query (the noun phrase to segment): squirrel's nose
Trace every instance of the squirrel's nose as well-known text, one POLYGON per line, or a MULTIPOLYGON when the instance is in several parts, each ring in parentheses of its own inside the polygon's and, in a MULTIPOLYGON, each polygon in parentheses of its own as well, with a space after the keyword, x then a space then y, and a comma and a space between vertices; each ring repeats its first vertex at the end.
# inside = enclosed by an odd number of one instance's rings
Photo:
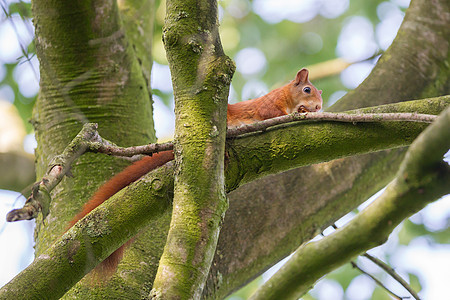
POLYGON ((315 111, 319 111, 321 109, 321 105, 316 105, 315 109, 317 110, 315 111))

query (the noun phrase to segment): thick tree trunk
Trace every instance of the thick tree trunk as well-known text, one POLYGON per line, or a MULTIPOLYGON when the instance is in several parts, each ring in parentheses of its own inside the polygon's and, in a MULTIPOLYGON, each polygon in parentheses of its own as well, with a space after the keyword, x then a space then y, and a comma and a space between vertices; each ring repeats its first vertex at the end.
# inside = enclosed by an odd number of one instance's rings
MULTIPOLYGON (((122 146, 142 144, 154 139, 149 94, 146 83, 130 45, 120 27, 118 10, 114 1, 63 3, 39 0, 33 2, 37 39, 37 50, 41 63, 41 93, 33 116, 39 145, 37 152, 38 178, 43 174, 51 158, 60 153, 87 120, 99 122, 102 135, 122 146)), ((385 152, 338 160, 327 163, 300 168, 254 181, 230 194, 231 207, 226 216, 207 284, 203 296, 207 298, 222 298, 262 272, 380 189, 393 177, 403 156, 403 150, 391 150, 385 152)), ((330 110, 341 110, 441 95, 449 93, 448 45, 448 0, 414 0, 411 5, 397 38, 369 77, 355 92, 348 95, 330 110)), ((166 239, 170 218, 170 209, 164 209, 156 218, 141 224, 149 224, 149 229, 139 235, 112 280, 102 287, 78 285, 66 294, 67 298, 86 298, 133 299, 148 295, 166 239)), ((53 191, 51 211, 45 220, 38 220, 37 239, 37 254, 41 253, 63 232, 68 221, 100 183, 101 179, 110 177, 114 170, 121 169, 123 164, 120 160, 89 154, 83 156, 73 167, 74 178, 67 178, 53 191)), ((54 288, 60 292, 69 287, 59 282, 61 286, 54 288)), ((152 180, 159 192, 166 193, 156 181, 152 180)), ((169 179, 163 179, 165 188, 170 188, 169 179)), ((142 187, 139 183, 131 189, 142 187)), ((167 194, 157 196, 167 199, 167 194)))
MULTIPOLYGON (((216 255, 204 296, 210 298, 221 298, 263 272, 294 250, 302 243, 307 241, 367 199, 387 184, 394 176, 403 158, 404 150, 390 150, 383 152, 348 158, 312 166, 308 166, 263 178, 246 185, 230 194, 230 203, 234 203, 227 213, 217 251, 223 255, 216 255)), ((381 58, 370 75, 356 90, 349 93, 327 111, 337 111, 450 94, 449 50, 450 22, 448 12, 450 8, 449 2, 444 0, 413 0, 395 40, 392 45, 381 58)))
POLYGON ((229 88, 235 67, 233 62, 223 53, 218 28, 219 24, 216 0, 201 1, 167 0, 167 9, 163 35, 163 39, 173 80, 175 103, 175 134, 174 145, 175 161, 174 190, 172 218, 165 248, 161 258, 151 294, 154 299, 198 299, 202 293, 215 251, 221 226, 228 203, 225 191, 224 156, 226 129, 226 111, 229 88))
MULTIPOLYGON (((36 47, 40 63, 41 89, 33 114, 33 119, 38 147, 36 151, 37 177, 41 177, 47 169, 52 158, 60 153, 80 130, 84 122, 99 122, 101 135, 122 146, 131 146, 155 141, 155 133, 153 128, 152 105, 149 83, 151 60, 147 49, 147 58, 136 59, 135 47, 128 37, 128 32, 122 26, 116 1, 84 1, 68 2, 39 0, 32 3, 34 22, 36 29, 36 47), (138 65, 147 62, 146 66, 138 65)), ((40 254, 67 229, 68 222, 103 181, 122 169, 128 164, 126 160, 96 155, 87 154, 77 161, 72 170, 73 178, 65 179, 53 192, 50 213, 45 220, 38 219, 36 233, 36 255, 40 254)), ((151 41, 153 37, 152 26, 153 0, 135 4, 134 11, 142 5, 148 7, 149 25, 140 24, 146 31, 142 41, 151 41)), ((130 34, 133 42, 139 38, 135 34, 130 34)), ((128 3, 123 1, 121 9, 128 3)), ((125 21, 133 16, 126 16, 125 21)))

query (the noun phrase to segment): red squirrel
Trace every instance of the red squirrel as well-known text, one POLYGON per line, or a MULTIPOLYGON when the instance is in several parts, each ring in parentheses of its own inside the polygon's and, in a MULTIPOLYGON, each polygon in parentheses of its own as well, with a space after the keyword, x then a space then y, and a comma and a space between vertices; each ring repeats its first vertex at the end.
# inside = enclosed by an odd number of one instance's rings
MULTIPOLYGON (((243 124, 247 124, 288 114, 295 112, 312 112, 319 111, 322 107, 322 91, 317 89, 308 79, 308 69, 301 69, 297 74, 295 79, 289 83, 258 98, 232 104, 228 104, 227 117, 227 127, 234 127, 243 124)), ((161 166, 174 159, 173 151, 169 150, 147 156, 129 166, 119 173, 114 176, 99 188, 91 198, 84 206, 81 212, 74 217, 69 224, 69 228, 86 215, 120 190, 138 179, 152 170, 161 166)), ((110 277, 115 271, 118 264, 122 258, 124 250, 128 242, 113 253, 95 268, 96 275, 101 278, 105 279, 110 277)))

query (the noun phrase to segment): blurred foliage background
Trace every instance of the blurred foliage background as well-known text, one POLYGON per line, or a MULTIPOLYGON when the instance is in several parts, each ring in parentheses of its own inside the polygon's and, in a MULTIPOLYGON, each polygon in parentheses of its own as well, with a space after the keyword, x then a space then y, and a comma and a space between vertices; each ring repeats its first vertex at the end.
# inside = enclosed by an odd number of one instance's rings
MULTIPOLYGON (((310 78, 317 87, 323 90, 324 107, 331 105, 347 92, 360 84, 369 73, 380 55, 394 39, 410 0, 252 0, 220 0, 219 5, 220 33, 224 50, 236 63, 237 69, 232 82, 229 101, 234 102, 258 97, 294 78, 297 71, 303 67, 310 68, 310 78)), ((32 153, 34 142, 32 127, 29 121, 39 87, 39 65, 35 54, 31 7, 30 1, 0 1, 1 7, 0 20, 0 153, 20 148, 32 153), (5 116, 11 116, 23 122, 13 122, 5 116), (16 148, 8 147, 13 142, 16 148)), ((449 197, 431 205, 399 227, 386 244, 371 251, 376 256, 388 262, 419 292, 426 299, 441 299, 450 292, 446 279, 450 278, 449 247, 450 202, 449 197)), ((161 37, 165 11, 165 1, 157 0, 156 5, 155 32, 152 49, 154 60, 152 77, 157 135, 161 138, 169 137, 173 132, 173 97, 169 70, 161 37)), ((349 264, 324 277, 304 299, 393 299, 367 276, 353 268, 349 264)), ((12 200, 0 192, 1 215, 0 226, 0 287, 27 265, 23 261, 29 261, 33 252, 27 239, 21 251, 14 251, 8 231, 16 224, 5 224, 4 214, 12 208, 12 200), (14 261, 13 255, 17 255, 16 268, 6 267, 6 261, 14 261)), ((408 296, 407 292, 382 271, 363 258, 354 259, 359 265, 401 296, 408 296)), ((245 299, 280 266, 278 265, 234 294, 229 299, 245 299)), ((20 242, 21 236, 30 234, 22 231, 14 234, 16 242, 20 242)), ((341 226, 356 212, 352 212, 336 224, 341 226)))

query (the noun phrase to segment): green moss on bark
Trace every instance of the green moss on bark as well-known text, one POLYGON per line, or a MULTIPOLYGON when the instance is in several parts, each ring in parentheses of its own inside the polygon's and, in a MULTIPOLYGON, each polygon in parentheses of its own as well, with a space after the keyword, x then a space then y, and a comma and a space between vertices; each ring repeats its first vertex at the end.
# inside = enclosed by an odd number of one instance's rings
MULTIPOLYGON (((33 2, 34 23, 36 28, 36 43, 37 53, 40 63, 41 89, 33 114, 32 122, 35 128, 38 147, 36 151, 37 173, 38 179, 44 174, 52 158, 61 153, 64 148, 79 131, 85 122, 97 122, 102 136, 122 146, 128 146, 155 141, 152 116, 152 105, 148 90, 137 60, 125 33, 121 26, 116 1, 87 1, 67 2, 42 0, 33 2)), ((85 154, 74 164, 71 172, 74 178, 66 178, 53 190, 49 216, 45 219, 38 218, 36 234, 36 254, 40 254, 59 236, 66 230, 68 222, 104 180, 129 163, 123 160, 92 154, 85 154)))
MULTIPOLYGON (((402 147, 410 144, 414 139, 428 124, 408 122, 359 123, 355 124, 330 122, 301 122, 290 126, 281 132, 274 127, 262 133, 255 133, 252 138, 237 138, 227 143, 230 161, 239 161, 239 168, 233 168, 227 169, 227 178, 236 180, 227 182, 228 190, 261 177, 289 169, 325 161, 327 157, 346 157, 361 153, 362 147, 368 152, 373 152, 381 150, 402 147), (240 156, 249 157, 250 159, 243 160, 240 156), (364 143, 361 143, 361 136, 364 136, 364 143), (391 137, 395 137, 395 143, 392 143, 391 137), (252 147, 247 147, 250 142, 252 147), (399 143, 399 139, 404 141, 399 143)), ((402 112, 426 112, 432 114, 437 114, 450 103, 450 96, 444 96, 431 101, 423 100, 413 101, 352 111, 349 113, 402 112)))
POLYGON ((163 35, 163 39, 172 76, 175 100, 175 114, 176 118, 174 148, 176 163, 174 193, 174 207, 169 233, 150 297, 180 299, 199 298, 202 292, 214 253, 223 216, 228 206, 224 188, 224 166, 223 162, 226 127, 226 109, 229 85, 234 71, 234 63, 223 53, 218 32, 217 1, 196 2, 192 1, 167 1, 167 11, 163 35))

